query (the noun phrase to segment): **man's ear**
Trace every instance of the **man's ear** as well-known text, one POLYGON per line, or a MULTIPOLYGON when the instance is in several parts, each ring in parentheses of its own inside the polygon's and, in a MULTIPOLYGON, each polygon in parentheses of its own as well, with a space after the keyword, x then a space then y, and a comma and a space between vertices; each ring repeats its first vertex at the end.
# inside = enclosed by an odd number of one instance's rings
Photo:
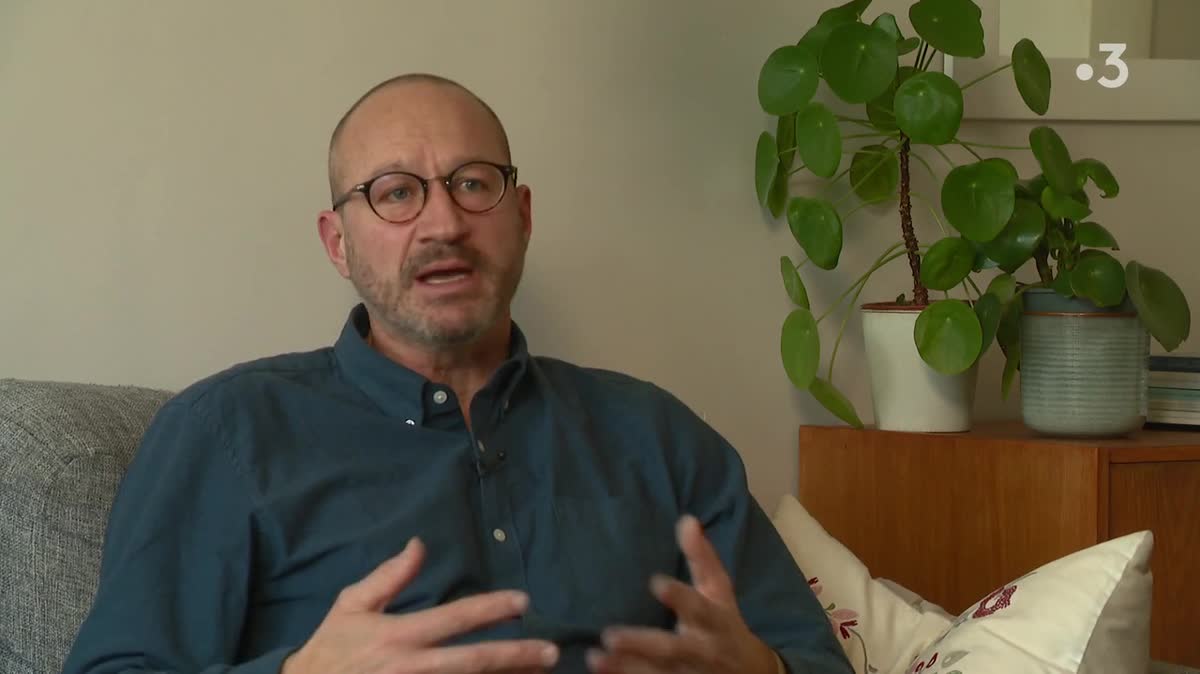
POLYGON ((527 245, 531 237, 532 227, 532 207, 531 203, 532 197, 531 190, 526 184, 517 186, 518 208, 522 221, 522 235, 527 245))
POLYGON ((346 258, 344 222, 339 214, 332 210, 323 210, 318 216, 318 233, 328 258, 343 278, 350 279, 350 274, 346 258))

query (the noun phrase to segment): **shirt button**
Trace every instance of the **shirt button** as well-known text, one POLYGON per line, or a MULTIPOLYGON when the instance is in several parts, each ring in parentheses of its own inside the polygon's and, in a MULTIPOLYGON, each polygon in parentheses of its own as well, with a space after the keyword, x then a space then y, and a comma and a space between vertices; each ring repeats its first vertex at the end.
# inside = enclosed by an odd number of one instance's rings
POLYGON ((405 423, 408 425, 415 425, 415 421, 412 419, 406 419, 405 423))
POLYGON ((495 540, 502 543, 506 541, 506 533, 501 529, 495 528, 492 533, 495 540))
POLYGON ((442 404, 446 402, 448 398, 447 394, 444 390, 439 390, 434 393, 433 398, 436 404, 442 404))

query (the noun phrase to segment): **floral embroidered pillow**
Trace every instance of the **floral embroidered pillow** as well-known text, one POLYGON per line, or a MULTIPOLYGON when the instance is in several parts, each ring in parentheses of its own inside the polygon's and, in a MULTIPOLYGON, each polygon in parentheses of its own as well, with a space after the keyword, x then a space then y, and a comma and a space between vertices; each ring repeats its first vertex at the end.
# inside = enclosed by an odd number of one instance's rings
POLYGON ((826 532, 795 498, 789 495, 782 499, 773 518, 773 523, 826 611, 831 624, 857 674, 900 674, 922 649, 947 630, 952 618, 935 607, 923 611, 920 599, 910 602, 879 580, 874 579, 859 559, 826 532))
POLYGON ((1154 539, 1148 530, 1115 539, 1056 560, 990 593, 958 617, 948 631, 922 651, 908 666, 906 674, 1096 674, 1120 672, 1146 672, 1149 665, 1149 630, 1152 581, 1149 564, 1154 539))

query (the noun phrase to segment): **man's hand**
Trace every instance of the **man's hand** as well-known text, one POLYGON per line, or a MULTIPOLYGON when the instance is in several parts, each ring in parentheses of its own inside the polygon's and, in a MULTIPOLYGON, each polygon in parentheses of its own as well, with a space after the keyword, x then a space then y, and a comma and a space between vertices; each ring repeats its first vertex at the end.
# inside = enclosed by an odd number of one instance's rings
POLYGON ((602 636, 604 650, 591 650, 587 657, 589 669, 597 674, 776 674, 780 663, 773 651, 748 629, 738 609, 732 583, 716 552, 705 536, 699 523, 693 516, 682 517, 677 529, 678 541, 688 563, 694 585, 690 586, 673 579, 657 576, 651 582, 651 590, 658 600, 673 610, 677 617, 676 632, 650 628, 626 627, 609 628, 602 636))
POLYGON ((439 648, 440 643, 452 637, 523 614, 529 600, 523 593, 504 591, 472 596, 430 609, 399 616, 383 614, 383 610, 391 599, 416 577, 424 558, 424 545, 414 538, 400 554, 383 563, 370 574, 341 592, 326 617, 307 643, 284 661, 281 674, 474 674, 500 672, 510 674, 543 672, 556 663, 559 651, 551 642, 537 640, 503 641, 439 648))

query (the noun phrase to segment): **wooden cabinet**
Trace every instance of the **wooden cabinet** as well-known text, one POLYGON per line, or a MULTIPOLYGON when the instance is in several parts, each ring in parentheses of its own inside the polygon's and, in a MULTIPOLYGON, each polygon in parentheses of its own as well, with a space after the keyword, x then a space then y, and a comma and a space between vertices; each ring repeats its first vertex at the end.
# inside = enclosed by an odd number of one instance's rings
POLYGON ((876 575, 893 579, 956 614, 998 586, 1052 560, 1112 538, 1147 528, 1156 535, 1152 563, 1154 586, 1151 652, 1154 659, 1200 667, 1200 478, 1200 433, 1143 430, 1128 439, 1072 440, 1039 437, 1016 422, 981 424, 971 432, 958 434, 917 434, 806 425, 799 430, 799 500, 833 536, 848 546, 876 575))

